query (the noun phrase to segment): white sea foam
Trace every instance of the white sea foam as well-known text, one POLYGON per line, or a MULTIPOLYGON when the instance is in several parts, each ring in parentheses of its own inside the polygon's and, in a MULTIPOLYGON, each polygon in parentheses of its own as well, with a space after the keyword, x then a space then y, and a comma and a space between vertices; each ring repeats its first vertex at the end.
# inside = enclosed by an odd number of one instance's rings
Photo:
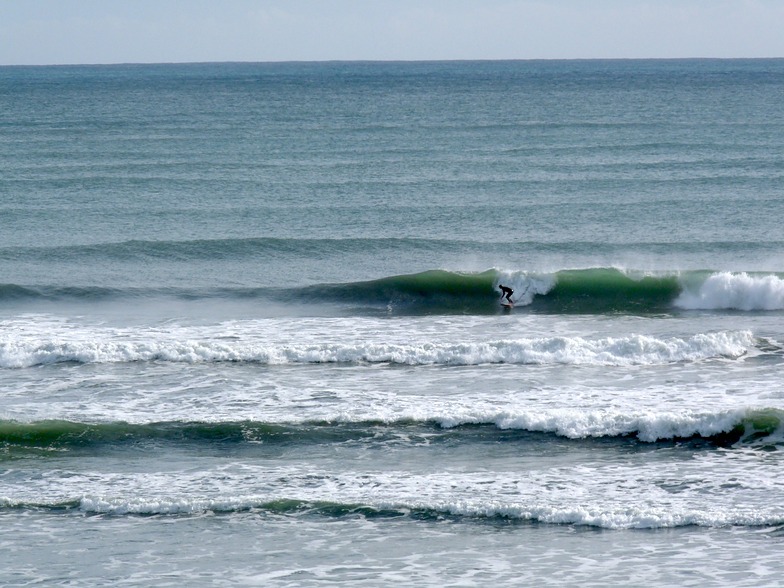
POLYGON ((101 338, 72 340, 6 337, 0 341, 0 368, 18 368, 65 362, 94 363, 112 363, 151 361, 196 363, 203 362, 255 362, 272 365, 311 363, 386 363, 410 365, 475 365, 492 363, 598 365, 652 365, 721 357, 737 358, 748 352, 754 345, 755 339, 750 331, 702 333, 684 338, 679 337, 661 338, 644 335, 593 339, 565 336, 459 343, 425 342, 405 344, 377 342, 359 343, 283 344, 267 343, 262 340, 247 342, 215 340, 173 340, 150 333, 150 338, 132 341, 101 338))
POLYGON ((537 411, 469 411, 433 419, 446 428, 469 424, 493 424, 502 429, 517 429, 535 432, 554 433, 568 438, 609 437, 636 435, 641 441, 650 442, 661 440, 698 436, 709 437, 728 432, 742 423, 747 415, 747 411, 741 408, 717 413, 675 412, 650 412, 644 413, 602 410, 598 411, 586 411, 574 409, 557 409, 537 411))
POLYGON ((180 499, 164 498, 136 498, 132 499, 120 498, 110 498, 94 496, 85 496, 79 502, 80 508, 86 512, 119 515, 135 514, 152 515, 163 514, 167 515, 190 514, 197 514, 210 511, 215 512, 228 512, 246 510, 259 506, 263 501, 257 498, 245 497, 218 499, 196 499, 184 498, 180 499))
MULTIPOLYGON (((611 529, 649 529, 691 526, 715 527, 734 526, 761 526, 780 525, 784 519, 784 512, 776 508, 765 511, 755 508, 690 508, 685 505, 678 507, 662 504, 627 504, 613 507, 597 504, 542 504, 533 497, 522 502, 501 500, 496 498, 483 499, 471 498, 452 500, 392 500, 355 496, 344 506, 351 508, 360 504, 373 509, 403 512, 412 511, 427 511, 474 518, 501 518, 532 521, 551 524, 572 524, 611 529)), ((208 512, 233 512, 263 509, 281 498, 258 496, 246 496, 209 499, 175 498, 109 498, 97 497, 82 497, 78 507, 85 512, 115 515, 190 515, 208 512)))
POLYGON ((678 307, 686 309, 734 309, 747 311, 762 310, 768 311, 784 309, 784 279, 772 274, 760 276, 743 273, 720 272, 712 275, 704 281, 696 292, 686 289, 680 294, 675 303, 678 307))
POLYGON ((626 529, 631 528, 646 529, 667 528, 697 525, 710 527, 778 525, 782 523, 784 513, 762 513, 755 509, 744 509, 676 511, 665 507, 647 506, 630 506, 614 509, 605 509, 589 506, 564 506, 508 505, 501 503, 484 503, 462 502, 438 504, 435 509, 455 515, 478 517, 499 517, 528 520, 545 523, 558 524, 573 524, 612 529, 626 529))

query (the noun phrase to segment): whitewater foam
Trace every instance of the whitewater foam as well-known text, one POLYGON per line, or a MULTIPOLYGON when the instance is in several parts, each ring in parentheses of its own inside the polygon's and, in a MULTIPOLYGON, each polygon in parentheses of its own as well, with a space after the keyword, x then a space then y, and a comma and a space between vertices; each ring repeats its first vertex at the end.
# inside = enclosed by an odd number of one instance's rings
POLYGON ((707 438, 730 432, 745 421, 747 413, 743 408, 717 413, 696 413, 689 411, 675 413, 657 412, 639 413, 607 410, 597 411, 586 411, 574 409, 553 409, 555 410, 485 413, 474 412, 470 414, 455 415, 438 419, 440 425, 447 428, 468 424, 491 423, 501 429, 519 429, 534 432, 554 433, 568 438, 577 439, 589 437, 617 437, 635 434, 640 441, 649 442, 698 436, 707 438))
POLYGON ((237 512, 257 510, 269 510, 278 511, 287 504, 293 512, 351 514, 366 511, 386 512, 398 516, 420 513, 444 514, 472 518, 499 518, 555 524, 572 524, 611 529, 649 529, 691 526, 717 527, 730 526, 768 526, 782 524, 784 512, 763 513, 752 509, 741 509, 713 511, 673 511, 664 507, 646 506, 605 509, 594 506, 548 506, 533 504, 508 504, 495 500, 486 501, 470 500, 446 501, 404 501, 370 500, 363 503, 340 504, 323 501, 312 502, 297 500, 271 500, 259 497, 245 497, 211 500, 178 500, 110 499, 99 497, 84 497, 79 502, 79 507, 83 512, 117 515, 166 515, 201 514, 207 512, 237 512))
POLYGON ((751 275, 744 273, 719 272, 710 276, 701 284, 696 292, 685 288, 675 301, 675 305, 683 309, 706 310, 733 309, 747 311, 763 310, 767 311, 784 309, 784 280, 776 275, 751 275))
POLYGON ((713 512, 699 511, 674 511, 661 507, 630 507, 615 509, 603 509, 595 507, 565 506, 558 507, 533 505, 529 506, 505 505, 501 503, 476 504, 470 503, 439 504, 437 509, 456 515, 487 518, 498 517, 554 524, 575 524, 610 529, 651 529, 690 526, 720 527, 727 526, 757 526, 782 524, 784 516, 781 512, 764 514, 752 509, 713 512))
POLYGON ((651 365, 716 358, 740 358, 754 346, 755 340, 750 331, 697 334, 686 338, 677 337, 661 338, 644 335, 591 339, 580 337, 549 337, 462 343, 418 342, 403 344, 379 342, 357 343, 330 343, 294 345, 267 343, 262 340, 247 342, 184 339, 171 340, 151 332, 152 338, 136 341, 96 339, 67 340, 28 339, 11 335, 0 341, 0 368, 20 368, 64 362, 89 363, 114 363, 153 361, 195 363, 208 362, 251 362, 272 365, 322 363, 383 363, 409 365, 474 365, 494 363, 596 365, 616 366, 629 365, 651 365))

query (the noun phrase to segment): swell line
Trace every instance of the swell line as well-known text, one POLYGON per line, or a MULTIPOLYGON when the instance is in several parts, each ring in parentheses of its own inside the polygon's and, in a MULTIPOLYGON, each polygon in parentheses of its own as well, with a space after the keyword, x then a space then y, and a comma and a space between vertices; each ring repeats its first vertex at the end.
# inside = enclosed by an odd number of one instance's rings
POLYGON ((338 258, 350 255, 371 255, 439 256, 446 252, 472 256, 481 255, 495 257, 500 250, 507 256, 528 257, 534 254, 555 254, 568 257, 588 250, 605 258, 623 258, 630 254, 651 254, 670 255, 674 252, 689 253, 704 253, 731 250, 743 255, 766 254, 773 248, 780 249, 784 242, 766 240, 739 242, 710 241, 690 242, 642 242, 628 243, 569 241, 500 240, 432 239, 405 237, 351 238, 237 237, 224 239, 158 240, 134 240, 94 243, 0 247, 0 261, 47 264, 122 263, 170 263, 213 262, 262 259, 272 257, 285 260, 338 258))
POLYGON ((75 245, 20 247, 0 247, 0 260, 10 260, 23 259, 41 261, 107 260, 118 261, 167 259, 173 261, 220 260, 287 254, 311 258, 332 254, 344 254, 351 251, 386 251, 409 250, 433 251, 467 242, 402 238, 384 238, 380 239, 358 238, 324 239, 280 238, 249 238, 179 240, 135 240, 116 242, 75 245))

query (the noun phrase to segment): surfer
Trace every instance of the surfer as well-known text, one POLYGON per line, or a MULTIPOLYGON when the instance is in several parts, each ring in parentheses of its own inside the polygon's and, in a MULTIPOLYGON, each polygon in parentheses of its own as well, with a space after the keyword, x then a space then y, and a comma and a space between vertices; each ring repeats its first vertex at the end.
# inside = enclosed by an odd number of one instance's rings
POLYGON ((514 291, 510 288, 499 284, 499 286, 498 286, 502 293, 502 299, 505 297, 511 305, 512 301, 511 297, 514 291))

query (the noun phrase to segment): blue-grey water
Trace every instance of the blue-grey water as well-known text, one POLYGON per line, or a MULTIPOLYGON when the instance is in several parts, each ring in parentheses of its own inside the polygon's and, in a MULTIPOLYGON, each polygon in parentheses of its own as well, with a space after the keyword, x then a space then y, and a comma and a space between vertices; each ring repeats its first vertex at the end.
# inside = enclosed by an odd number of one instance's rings
POLYGON ((784 231, 784 60, 613 61, 226 64, 0 67, 0 585, 220 585, 309 586, 326 585, 775 586, 781 582, 784 533, 784 231), (514 309, 501 308, 499 284, 513 288, 514 309))

